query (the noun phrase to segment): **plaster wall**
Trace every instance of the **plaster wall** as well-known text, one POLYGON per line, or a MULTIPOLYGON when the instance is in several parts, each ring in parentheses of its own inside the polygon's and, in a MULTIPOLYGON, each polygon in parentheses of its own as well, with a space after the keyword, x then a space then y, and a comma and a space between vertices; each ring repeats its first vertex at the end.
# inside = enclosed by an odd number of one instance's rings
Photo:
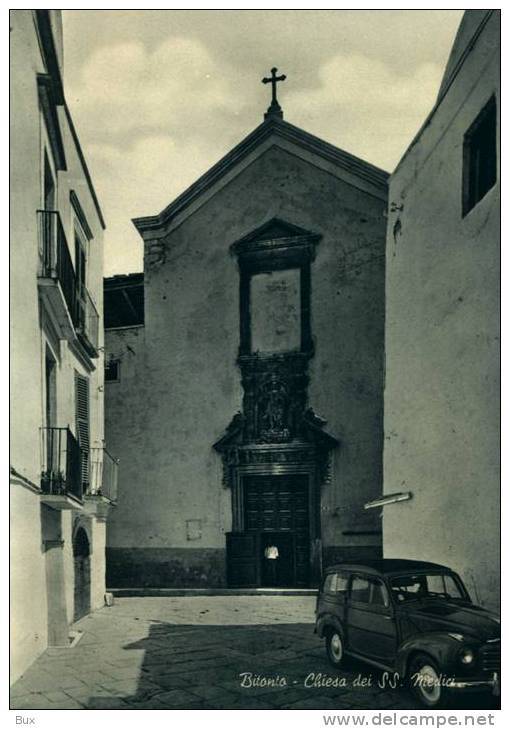
POLYGON ((95 610, 101 608, 104 604, 106 588, 106 564, 105 560, 106 546, 106 520, 102 519, 93 518, 92 523, 92 542, 91 565, 91 609, 95 610))
POLYGON ((11 480, 10 497, 10 514, 11 520, 10 543, 11 560, 10 571, 10 620, 11 651, 10 678, 13 683, 47 646, 47 611, 45 565, 45 558, 41 528, 41 518, 39 497, 22 485, 11 480))
POLYGON ((328 421, 328 430, 342 441, 334 457, 333 479, 322 494, 322 534, 326 549, 343 551, 379 548, 380 535, 353 537, 342 532, 354 529, 380 530, 380 523, 362 509, 363 503, 382 492, 382 400, 383 376, 385 201, 380 193, 372 195, 274 145, 247 167, 164 238, 146 242, 145 277, 145 329, 107 331, 106 353, 116 355, 129 345, 137 354, 126 353, 121 363, 121 383, 107 383, 107 439, 121 456, 118 506, 108 526, 108 564, 110 584, 137 580, 179 584, 222 584, 225 579, 225 533, 231 529, 231 492, 222 485, 222 462, 212 447, 236 412, 241 409, 242 390, 236 361, 239 343, 239 277, 236 259, 229 252, 229 245, 275 216, 323 236, 312 269, 312 327, 316 352, 310 364, 309 404, 328 421), (200 537, 189 540, 188 520, 198 520, 200 537))
POLYGON ((11 391, 16 398, 15 407, 11 407, 11 464, 26 478, 37 484, 40 476, 39 431, 42 416, 41 407, 42 375, 39 366, 33 367, 41 359, 41 343, 37 281, 38 259, 36 210, 41 206, 40 156, 41 134, 36 74, 43 71, 31 10, 10 12, 11 31, 10 98, 11 107, 10 122, 11 157, 10 198, 10 232, 11 242, 10 281, 11 349, 12 365, 10 369, 11 391), (33 174, 26 174, 26 170, 33 170, 33 174), (33 285, 27 286, 27 280, 33 285))
MULTIPOLYGON (((45 355, 47 346, 56 360, 56 424, 61 427, 70 426, 75 433, 74 372, 78 371, 90 377, 90 445, 101 445, 104 437, 103 386, 103 352, 93 363, 95 369, 91 373, 67 341, 59 340, 52 325, 39 300, 37 276, 39 267, 37 210, 43 209, 43 158, 46 151, 56 182, 56 202, 67 237, 70 254, 74 260, 74 227, 77 219, 70 202, 70 190, 75 189, 94 237, 88 246, 87 287, 101 316, 99 347, 103 346, 102 323, 102 273, 103 267, 102 228, 63 106, 57 107, 68 170, 56 171, 45 123, 39 107, 37 73, 47 73, 42 59, 32 10, 15 10, 10 12, 11 92, 10 242, 11 390, 11 435, 10 446, 11 472, 11 569, 13 589, 11 598, 13 681, 46 646, 49 626, 55 616, 50 614, 54 605, 65 624, 72 619, 72 572, 69 568, 69 549, 72 557, 72 544, 66 533, 71 514, 62 515, 42 505, 39 491, 41 472, 41 436, 46 404, 45 381, 45 355), (50 569, 44 543, 64 539, 57 559, 52 556, 50 569), (55 564, 66 580, 61 582, 52 571, 55 564), (54 536, 56 517, 59 535, 54 536)), ((51 11, 52 26, 59 27, 59 11, 51 11)), ((57 51, 62 64, 60 29, 56 37, 57 51)))
POLYGON ((411 146, 390 181, 390 201, 404 208, 390 216, 387 241, 386 308, 386 360, 384 492, 412 491, 412 500, 384 507, 384 556, 431 560, 447 564, 460 572, 474 599, 491 606, 497 604, 499 584, 499 300, 500 187, 498 182, 466 216, 462 218, 462 167, 464 135, 493 93, 499 106, 499 25, 495 12, 468 55, 449 90, 415 144, 411 146))

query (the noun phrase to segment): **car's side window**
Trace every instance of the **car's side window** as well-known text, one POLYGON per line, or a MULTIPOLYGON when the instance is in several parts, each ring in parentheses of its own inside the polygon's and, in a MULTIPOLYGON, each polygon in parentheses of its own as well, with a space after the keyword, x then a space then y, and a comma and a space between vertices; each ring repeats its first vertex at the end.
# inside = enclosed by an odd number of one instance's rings
POLYGON ((368 580, 364 578, 358 576, 354 576, 352 580, 350 594, 350 598, 352 602, 368 604, 370 596, 370 584, 368 580))
POLYGON ((371 584, 370 603, 375 606, 382 607, 386 608, 389 607, 389 595, 386 587, 382 582, 378 580, 374 580, 371 584))
POLYGON ((323 593, 330 594, 334 593, 336 590, 337 575, 334 573, 332 573, 327 575, 324 581, 323 588, 323 593))
POLYGON ((345 598, 348 589, 349 575, 341 573, 337 573, 336 577, 337 577, 335 590, 337 594, 341 594, 345 598))
POLYGON ((354 576, 352 581, 350 597, 352 602, 365 604, 380 608, 389 608, 389 597, 387 589, 381 580, 370 578, 366 578, 354 576))

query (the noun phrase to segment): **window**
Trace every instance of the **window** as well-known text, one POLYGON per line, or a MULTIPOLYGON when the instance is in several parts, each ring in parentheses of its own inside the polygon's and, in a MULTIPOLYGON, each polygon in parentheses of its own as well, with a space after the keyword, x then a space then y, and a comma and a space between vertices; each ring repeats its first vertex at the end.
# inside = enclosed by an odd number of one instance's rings
POLYGON ((87 486, 89 482, 89 458, 90 440, 89 417, 89 380, 85 377, 75 372, 75 396, 76 418, 76 428, 81 454, 81 473, 83 486, 87 486))
POLYGON ((369 601, 370 589, 370 585, 367 579, 355 576, 353 579, 351 589, 351 600, 354 602, 367 603, 367 605, 369 601))
POLYGON ((45 427, 57 427, 57 407, 56 366, 56 362, 49 348, 46 346, 45 363, 45 376, 46 396, 45 419, 45 427))
POLYGON ((327 593, 331 593, 335 592, 336 586, 336 574, 329 574, 325 577, 323 588, 323 592, 327 593))
POLYGON ((120 359, 111 359, 105 363, 105 382, 120 382, 120 359))
POLYGON ((427 586, 429 595, 437 595, 441 597, 457 599, 461 599, 462 595, 452 576, 443 574, 441 575, 431 575, 427 576, 427 586))
POLYGON ((379 579, 367 579, 354 576, 351 589, 351 601, 358 602, 380 607, 389 607, 389 599, 388 592, 384 584, 379 579))
POLYGON ((480 113, 464 136, 463 155, 463 215, 467 214, 485 195, 495 184, 497 177, 497 126, 495 97, 492 97, 480 113))
POLYGON ((327 575, 325 579, 323 588, 323 592, 328 593, 341 594, 343 597, 347 591, 349 576, 339 573, 333 573, 327 575))
POLYGON ((341 593, 344 598, 347 592, 348 586, 349 576, 344 574, 337 574, 337 579, 335 589, 336 593, 341 593))
POLYGON ((252 350, 267 353, 273 353, 285 351, 299 351, 301 344, 301 295, 300 272, 299 268, 279 271, 262 272, 255 274, 251 277, 250 293, 251 341, 252 350))
POLYGON ((385 586, 382 582, 376 581, 372 581, 371 588, 370 603, 375 606, 385 607, 389 607, 389 597, 388 592, 385 586))
POLYGON ((104 283, 104 325, 106 329, 144 325, 144 273, 121 275, 106 279, 104 283))
POLYGON ((44 210, 54 210, 55 204, 55 185, 50 165, 46 151, 44 154, 44 175, 43 206, 44 210))
POLYGON ((311 329, 311 264, 315 256, 315 248, 321 236, 281 220, 274 218, 231 246, 231 250, 237 255, 240 273, 240 355, 274 354, 298 351, 309 354, 313 349, 311 329))
POLYGON ((83 298, 86 287, 86 261, 85 244, 78 230, 75 227, 74 239, 75 237, 75 263, 76 283, 78 296, 83 298))
POLYGON ((396 577, 391 580, 391 586, 392 592, 396 600, 400 602, 435 597, 454 599, 463 599, 464 595, 456 579, 450 574, 444 574, 438 573, 438 574, 403 576, 396 577))

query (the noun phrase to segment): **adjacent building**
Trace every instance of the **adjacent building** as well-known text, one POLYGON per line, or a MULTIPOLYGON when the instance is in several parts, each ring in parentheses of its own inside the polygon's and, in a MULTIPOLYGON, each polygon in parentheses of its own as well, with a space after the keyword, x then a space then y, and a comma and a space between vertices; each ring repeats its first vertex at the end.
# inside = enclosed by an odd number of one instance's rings
POLYGON ((13 10, 10 15, 11 35, 11 448, 10 487, 11 549, 11 680, 15 680, 48 645, 70 645, 69 624, 105 602, 105 522, 111 502, 115 499, 116 462, 106 453, 104 437, 103 296, 103 218, 64 96, 62 29, 60 10, 13 10))
POLYGON ((323 563, 341 558, 381 555, 381 531, 379 515, 363 511, 363 504, 382 493, 384 333, 384 270, 387 193, 387 173, 285 122, 279 104, 273 102, 261 124, 213 167, 159 214, 134 220, 145 244, 144 274, 106 280, 107 438, 120 458, 119 503, 108 526, 108 584, 112 586, 306 586, 316 584, 323 563), (270 565, 269 554, 277 555, 276 567, 270 565))
POLYGON ((466 11, 453 46, 436 104, 391 177, 389 197, 390 205, 386 255, 386 358, 384 488, 386 497, 408 498, 383 507, 384 554, 388 557, 407 557, 446 563, 459 571, 466 581, 474 599, 484 604, 497 604, 499 585, 500 524, 499 419, 500 378, 499 363, 500 310, 499 283, 500 218, 499 118, 500 100, 500 12, 495 10, 466 11))

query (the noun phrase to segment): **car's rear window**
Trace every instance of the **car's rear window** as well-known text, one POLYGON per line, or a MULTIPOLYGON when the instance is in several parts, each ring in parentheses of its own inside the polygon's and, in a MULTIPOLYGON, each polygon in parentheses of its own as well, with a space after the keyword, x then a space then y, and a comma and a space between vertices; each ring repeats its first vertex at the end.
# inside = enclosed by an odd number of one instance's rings
POLYGON ((349 575, 338 572, 339 573, 334 572, 327 575, 324 581, 323 588, 323 593, 344 595, 347 591, 349 575))

